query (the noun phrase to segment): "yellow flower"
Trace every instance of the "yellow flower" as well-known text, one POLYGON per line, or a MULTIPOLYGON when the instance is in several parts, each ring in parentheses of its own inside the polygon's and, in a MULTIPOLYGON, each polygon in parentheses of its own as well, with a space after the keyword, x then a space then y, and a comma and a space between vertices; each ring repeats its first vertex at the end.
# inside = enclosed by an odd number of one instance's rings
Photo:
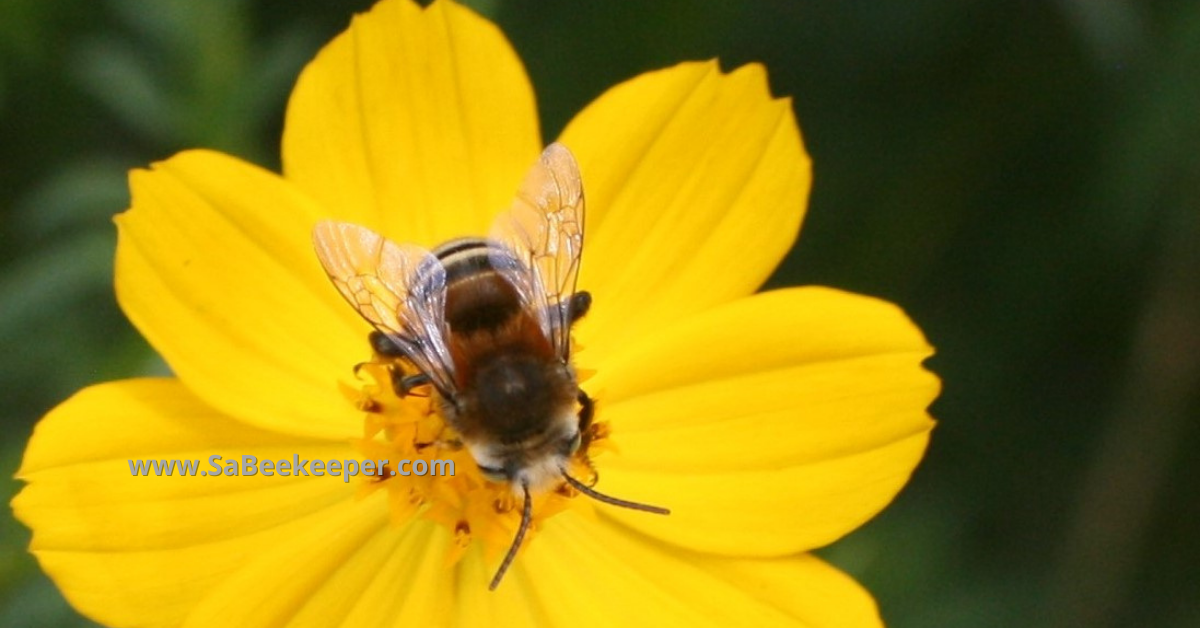
POLYGON ((595 447, 600 491, 672 509, 669 517, 624 510, 579 497, 539 502, 536 528, 497 592, 486 587, 512 532, 514 513, 487 503, 488 487, 465 479, 377 480, 322 477, 133 477, 129 460, 234 458, 334 460, 362 459, 407 421, 416 431, 429 417, 411 397, 399 402, 371 377, 368 327, 330 286, 311 248, 310 230, 322 218, 364 224, 398 241, 431 246, 454 237, 485 232, 542 148, 532 90, 511 47, 493 24, 446 0, 423 10, 408 0, 384 0, 325 48, 301 75, 287 109, 282 177, 218 153, 191 150, 131 176, 132 208, 118 218, 117 293, 126 314, 169 363, 176 377, 112 382, 85 389, 52 411, 37 427, 18 476, 28 483, 12 505, 34 533, 31 550, 74 606, 94 620, 116 626, 782 625, 869 626, 880 624, 872 598, 846 575, 807 553, 850 532, 885 506, 902 487, 924 451, 932 424, 925 409, 938 392, 938 380, 919 366, 932 350, 902 312, 886 302, 815 286, 753 294, 795 241, 810 184, 810 168, 788 100, 770 98, 764 68, 753 64, 724 74, 714 62, 681 64, 616 86, 579 114, 559 138, 579 159, 590 210, 580 287, 594 295, 593 309, 576 330, 576 363, 608 437, 595 447))

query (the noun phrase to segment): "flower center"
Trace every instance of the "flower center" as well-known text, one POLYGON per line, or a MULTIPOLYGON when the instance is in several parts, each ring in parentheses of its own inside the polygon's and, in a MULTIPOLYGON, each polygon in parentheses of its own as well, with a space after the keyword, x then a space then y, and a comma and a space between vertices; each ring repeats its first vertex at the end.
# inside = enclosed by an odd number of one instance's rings
MULTIPOLYGON (((511 544, 521 521, 521 498, 510 483, 487 480, 453 428, 439 415, 436 394, 427 386, 419 387, 401 397, 393 384, 397 375, 412 374, 411 365, 378 355, 371 361, 357 366, 356 373, 363 384, 358 390, 348 387, 343 391, 365 414, 363 437, 355 443, 366 459, 389 461, 377 475, 363 478, 360 490, 361 497, 385 490, 392 523, 400 525, 418 516, 446 525, 454 534, 455 542, 447 559, 451 565, 458 560, 473 542, 480 541, 489 560, 501 556, 511 544)), ((589 500, 573 499, 579 494, 564 481, 533 496, 532 519, 526 542, 535 535, 541 522, 568 508, 592 509, 589 500)), ((593 421, 583 438, 583 444, 571 459, 568 473, 590 485, 596 476, 589 457, 607 446, 608 425, 593 421)))

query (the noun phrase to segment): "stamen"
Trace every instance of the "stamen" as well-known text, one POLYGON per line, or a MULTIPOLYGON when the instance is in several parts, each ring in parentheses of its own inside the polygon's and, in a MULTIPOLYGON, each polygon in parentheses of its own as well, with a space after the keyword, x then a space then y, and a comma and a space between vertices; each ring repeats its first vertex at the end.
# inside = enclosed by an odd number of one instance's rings
POLYGON ((509 550, 498 569, 489 586, 489 590, 495 591, 501 580, 515 558, 531 522, 532 512, 532 501, 528 488, 528 484, 523 483, 522 488, 524 495, 524 502, 520 526, 509 550))
POLYGON ((432 520, 453 531, 453 542, 446 552, 446 565, 455 565, 474 543, 483 545, 488 556, 506 552, 488 587, 495 591, 526 542, 532 542, 542 523, 569 508, 572 500, 583 495, 611 505, 665 515, 666 509, 613 498, 589 488, 599 477, 592 458, 608 449, 608 424, 592 420, 582 427, 581 445, 559 469, 565 479, 544 492, 516 482, 491 482, 481 475, 471 454, 456 431, 447 424, 430 384, 414 389, 399 384, 414 373, 414 367, 403 361, 376 355, 376 360, 358 365, 354 372, 362 386, 342 385, 347 400, 364 412, 363 438, 354 441, 365 459, 391 461, 377 474, 364 480, 359 492, 363 498, 376 492, 385 493, 391 521, 398 526, 416 517, 432 520), (454 463, 457 473, 446 477, 392 475, 401 460, 446 459, 454 463), (519 525, 514 532, 518 507, 521 511, 519 525))
POLYGON ((670 509, 625 500, 613 497, 600 493, 580 482, 568 474, 565 468, 560 468, 563 477, 574 489, 598 501, 612 505, 640 511, 666 515, 670 514, 670 509))

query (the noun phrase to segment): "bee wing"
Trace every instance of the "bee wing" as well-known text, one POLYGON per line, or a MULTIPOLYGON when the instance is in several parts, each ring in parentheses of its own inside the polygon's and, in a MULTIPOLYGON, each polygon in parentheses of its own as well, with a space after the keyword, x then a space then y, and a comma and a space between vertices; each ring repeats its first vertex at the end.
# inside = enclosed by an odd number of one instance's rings
POLYGON ((395 243, 369 229, 354 224, 332 221, 321 221, 313 229, 314 247, 318 258, 333 284, 358 313, 395 343, 422 373, 426 374, 442 394, 448 397, 454 390, 454 367, 445 339, 445 269, 432 253, 416 245, 395 243))
POLYGON ((547 147, 526 176, 509 211, 499 216, 493 226, 491 239, 505 246, 491 253, 491 263, 519 292, 526 307, 535 312, 544 333, 564 360, 569 357, 571 314, 569 304, 575 289, 582 252, 585 207, 581 178, 577 163, 570 151, 560 144, 554 143, 547 147))

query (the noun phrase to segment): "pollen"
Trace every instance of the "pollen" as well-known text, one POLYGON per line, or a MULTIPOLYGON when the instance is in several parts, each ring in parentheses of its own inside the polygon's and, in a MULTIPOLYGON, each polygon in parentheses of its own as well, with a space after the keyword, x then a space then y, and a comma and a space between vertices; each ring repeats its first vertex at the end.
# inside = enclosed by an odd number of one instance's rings
MULTIPOLYGON (((487 560, 497 561, 511 544, 522 519, 519 498, 508 483, 491 481, 483 476, 457 434, 439 414, 435 394, 428 386, 419 387, 401 397, 392 386, 394 369, 403 369, 404 375, 413 371, 411 365, 378 355, 370 362, 361 364, 354 370, 360 387, 343 384, 343 394, 364 416, 363 435, 353 443, 366 459, 389 461, 377 475, 361 477, 358 491, 359 499, 373 499, 378 492, 384 494, 392 525, 402 526, 416 516, 442 524, 452 532, 453 540, 445 560, 448 566, 456 564, 474 543, 480 544, 487 560), (412 464, 421 459, 429 466, 434 460, 453 461, 454 475, 401 475, 396 466, 405 459, 412 464)), ((588 500, 575 499, 580 495, 565 483, 533 496, 533 516, 526 540, 527 545, 545 520, 569 508, 593 509, 588 500)), ((570 474, 591 484, 597 476, 586 452, 597 453, 607 448, 608 425, 593 422, 583 439, 590 447, 582 447, 571 462, 570 474)))

